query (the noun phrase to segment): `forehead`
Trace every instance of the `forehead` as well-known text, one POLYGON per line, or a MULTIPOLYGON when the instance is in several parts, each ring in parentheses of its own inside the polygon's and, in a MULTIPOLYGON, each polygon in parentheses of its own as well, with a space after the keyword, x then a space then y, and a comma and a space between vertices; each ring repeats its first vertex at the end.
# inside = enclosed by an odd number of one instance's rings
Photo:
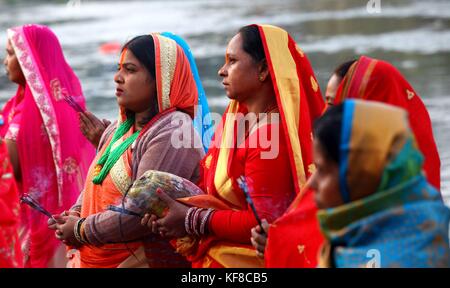
POLYGON ((123 63, 129 63, 139 66, 140 62, 139 61, 132 52, 131 50, 127 49, 122 53, 124 53, 121 57, 121 59, 123 59, 123 63), (122 57, 123 55, 123 58, 122 57))
POLYGON ((242 48, 243 40, 239 32, 238 34, 233 37, 230 41, 227 47, 227 54, 238 54, 243 52, 242 48))
POLYGON ((317 164, 321 165, 325 164, 326 160, 326 157, 325 157, 323 148, 321 144, 317 138, 315 138, 313 142, 314 149, 313 150, 314 158, 314 162, 317 164))
POLYGON ((9 39, 7 40, 6 49, 11 50, 13 50, 13 48, 10 40, 9 39))
POLYGON ((327 86, 330 88, 337 88, 337 85, 338 87, 342 79, 338 75, 334 73, 329 80, 327 86))

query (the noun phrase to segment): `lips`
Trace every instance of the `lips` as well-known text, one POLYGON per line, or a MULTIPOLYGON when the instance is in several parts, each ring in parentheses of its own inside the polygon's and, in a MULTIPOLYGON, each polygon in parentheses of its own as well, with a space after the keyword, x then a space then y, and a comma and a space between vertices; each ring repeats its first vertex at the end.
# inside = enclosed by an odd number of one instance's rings
POLYGON ((124 91, 124 90, 120 88, 116 88, 116 96, 118 97, 122 96, 122 95, 124 91))

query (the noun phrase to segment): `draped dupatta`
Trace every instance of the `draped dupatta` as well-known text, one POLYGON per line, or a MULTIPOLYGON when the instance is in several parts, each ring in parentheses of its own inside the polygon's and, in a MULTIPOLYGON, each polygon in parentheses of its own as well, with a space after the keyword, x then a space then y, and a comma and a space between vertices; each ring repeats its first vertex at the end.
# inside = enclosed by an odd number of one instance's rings
POLYGON ((350 98, 378 101, 394 105, 402 108, 408 111, 410 127, 411 127, 419 146, 419 148, 425 157, 424 168, 427 178, 431 184, 440 190, 440 160, 432 129, 431 121, 428 112, 419 95, 396 68, 387 62, 380 60, 370 58, 362 55, 359 60, 352 65, 338 89, 335 100, 336 104, 350 98))

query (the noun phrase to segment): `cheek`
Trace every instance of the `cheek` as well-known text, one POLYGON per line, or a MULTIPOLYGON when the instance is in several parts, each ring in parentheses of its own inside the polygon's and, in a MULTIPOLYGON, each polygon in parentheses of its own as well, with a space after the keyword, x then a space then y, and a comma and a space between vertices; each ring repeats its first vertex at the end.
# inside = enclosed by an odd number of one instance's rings
POLYGON ((317 179, 316 196, 317 199, 323 207, 321 208, 329 208, 334 207, 340 205, 339 184, 334 178, 329 175, 325 176, 320 179, 317 179))

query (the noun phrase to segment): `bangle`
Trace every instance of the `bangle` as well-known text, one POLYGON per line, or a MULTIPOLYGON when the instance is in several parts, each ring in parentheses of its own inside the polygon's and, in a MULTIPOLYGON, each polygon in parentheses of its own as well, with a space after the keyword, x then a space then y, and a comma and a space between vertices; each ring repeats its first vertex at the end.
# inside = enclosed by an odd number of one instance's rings
POLYGON ((200 233, 198 227, 198 219, 202 211, 206 210, 207 209, 200 208, 196 208, 192 221, 192 225, 191 227, 195 235, 200 236, 200 233))
POLYGON ((194 232, 190 229, 190 225, 191 219, 192 214, 196 208, 194 207, 190 207, 192 208, 189 208, 186 214, 185 219, 185 229, 187 233, 187 234, 192 235, 193 233, 194 232))
POLYGON ((80 218, 76 223, 74 227, 74 235, 76 239, 79 243, 83 244, 87 243, 82 239, 80 232, 80 230, 82 223, 87 219, 85 218, 80 218))
POLYGON ((212 214, 215 210, 211 208, 209 208, 206 213, 201 222, 200 229, 201 236, 206 234, 206 229, 207 225, 206 225, 209 221, 210 218, 212 214))
POLYGON ((89 242, 86 240, 85 229, 85 223, 86 225, 85 221, 82 221, 81 225, 80 223, 80 228, 78 229, 79 231, 80 238, 84 244, 86 244, 89 242))

